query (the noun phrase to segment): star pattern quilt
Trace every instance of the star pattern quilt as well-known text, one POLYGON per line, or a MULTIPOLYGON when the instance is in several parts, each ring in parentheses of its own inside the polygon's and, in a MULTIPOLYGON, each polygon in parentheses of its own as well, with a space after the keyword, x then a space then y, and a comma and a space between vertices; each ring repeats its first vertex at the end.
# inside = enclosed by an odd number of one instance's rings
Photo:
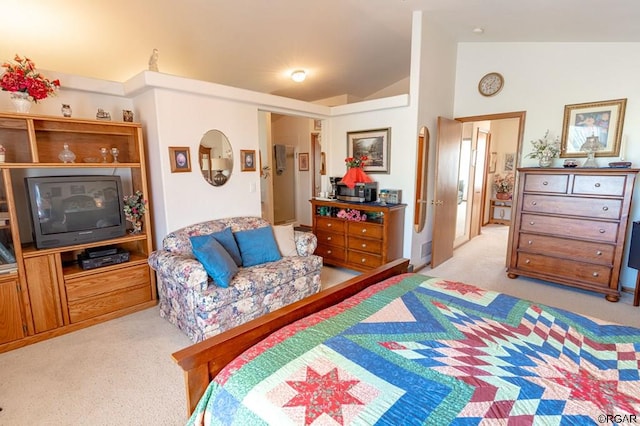
POLYGON ((450 425, 563 425, 632 424, 640 422, 640 329, 613 324, 479 288, 473 285, 415 274, 404 274, 381 282, 334 306, 281 329, 233 361, 213 380, 188 424, 273 425, 450 425))

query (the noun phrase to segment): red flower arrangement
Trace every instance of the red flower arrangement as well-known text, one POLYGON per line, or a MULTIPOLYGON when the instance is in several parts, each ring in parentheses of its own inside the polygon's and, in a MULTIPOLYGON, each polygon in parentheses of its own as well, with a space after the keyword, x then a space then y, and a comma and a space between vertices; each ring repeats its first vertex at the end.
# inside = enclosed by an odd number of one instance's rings
POLYGON ((35 70, 35 64, 28 58, 23 58, 16 54, 14 59, 15 63, 6 62, 2 65, 6 70, 3 74, 0 80, 0 86, 4 91, 15 92, 22 92, 26 93, 36 102, 54 94, 56 89, 61 86, 58 79, 51 81, 35 70))
POLYGON ((348 168, 358 167, 362 167, 367 160, 368 160, 368 156, 362 156, 358 158, 354 157, 349 157, 345 158, 345 163, 348 168))

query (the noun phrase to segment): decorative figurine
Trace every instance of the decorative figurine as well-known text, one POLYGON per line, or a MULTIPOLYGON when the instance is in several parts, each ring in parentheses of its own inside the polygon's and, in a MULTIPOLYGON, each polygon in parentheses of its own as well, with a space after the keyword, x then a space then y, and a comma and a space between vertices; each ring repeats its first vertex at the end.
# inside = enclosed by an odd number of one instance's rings
POLYGON ((99 120, 111 120, 111 118, 110 113, 103 110, 102 108, 98 108, 97 115, 96 113, 96 118, 99 120))
POLYGON ((72 110, 69 104, 62 104, 61 111, 64 117, 71 117, 72 115, 72 110))
POLYGON ((123 110, 123 121, 126 122, 133 122, 133 117, 134 119, 133 112, 130 110, 123 110))
POLYGON ((158 72, 159 71, 158 64, 158 49, 154 48, 152 52, 152 54, 149 59, 148 66, 149 64, 149 70, 152 71, 158 72))
POLYGON ((5 162, 5 158, 6 150, 3 145, 0 145, 0 163, 4 163, 5 162))
POLYGON ((102 157, 102 161, 103 163, 107 163, 107 156, 109 151, 107 148, 103 147, 99 149, 102 157))
POLYGON ((70 149, 69 151, 69 146, 66 142, 63 146, 63 150, 59 153, 58 158, 64 163, 73 163, 76 157, 76 156, 70 149))

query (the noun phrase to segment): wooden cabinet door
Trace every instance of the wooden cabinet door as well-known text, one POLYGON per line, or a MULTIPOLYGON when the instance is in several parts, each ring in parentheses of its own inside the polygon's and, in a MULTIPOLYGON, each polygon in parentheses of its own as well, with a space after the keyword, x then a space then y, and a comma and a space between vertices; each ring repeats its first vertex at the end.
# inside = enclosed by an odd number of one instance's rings
POLYGON ((57 254, 47 255, 27 258, 24 260, 29 297, 33 319, 35 333, 39 333, 59 327, 63 325, 63 321, 59 291, 58 280, 59 275, 56 269, 56 265, 60 265, 61 262, 57 254))
POLYGON ((9 342, 25 337, 20 305, 20 298, 16 279, 8 281, 0 282, 0 344, 9 342))

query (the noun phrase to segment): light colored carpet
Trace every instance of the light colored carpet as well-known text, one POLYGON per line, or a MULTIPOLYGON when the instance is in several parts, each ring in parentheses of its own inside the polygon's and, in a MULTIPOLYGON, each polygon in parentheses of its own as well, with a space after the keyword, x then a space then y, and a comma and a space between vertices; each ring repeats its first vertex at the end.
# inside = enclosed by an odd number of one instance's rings
MULTIPOLYGON (((192 343, 179 330, 159 316, 157 307, 0 355, 0 426, 43 425, 183 425, 186 421, 186 406, 182 373, 170 358, 170 354, 192 343)), ((601 295, 584 292, 525 278, 512 280, 506 277, 505 268, 506 245, 508 228, 499 224, 483 228, 483 234, 456 250, 453 258, 434 269, 425 268, 418 273, 462 281, 554 306, 562 307, 603 319, 640 327, 640 312, 631 305, 631 295, 624 295, 619 303, 610 303, 601 295)), ((325 288, 350 278, 357 273, 345 269, 324 267, 321 276, 325 288)))

